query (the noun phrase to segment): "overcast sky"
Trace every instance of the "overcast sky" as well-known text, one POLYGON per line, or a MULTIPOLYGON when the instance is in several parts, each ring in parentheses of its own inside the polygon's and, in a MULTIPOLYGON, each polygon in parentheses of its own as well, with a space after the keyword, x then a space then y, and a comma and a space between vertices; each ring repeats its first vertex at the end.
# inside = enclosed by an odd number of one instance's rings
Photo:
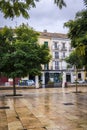
POLYGON ((4 14, 0 13, 0 27, 2 27, 6 25, 9 26, 13 27, 18 26, 23 23, 27 23, 37 31, 44 31, 42 30, 47 29, 48 32, 66 33, 69 32, 67 31, 69 30, 63 27, 64 23, 71 19, 74 19, 75 15, 76 12, 81 11, 84 7, 85 9, 83 2, 83 0, 65 0, 67 4, 67 8, 63 7, 63 9, 61 10, 52 2, 55 0, 39 0, 41 1, 36 4, 36 8, 31 8, 31 10, 29 10, 30 18, 27 20, 25 20, 25 19, 21 17, 17 18, 14 18, 14 20, 9 19, 5 19, 4 20, 3 15, 4 14))

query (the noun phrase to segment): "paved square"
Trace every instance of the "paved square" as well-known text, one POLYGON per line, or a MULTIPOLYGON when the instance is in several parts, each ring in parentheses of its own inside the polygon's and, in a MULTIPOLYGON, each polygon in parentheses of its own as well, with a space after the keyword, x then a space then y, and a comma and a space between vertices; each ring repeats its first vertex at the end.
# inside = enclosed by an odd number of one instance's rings
POLYGON ((17 94, 24 94, 21 96, 15 96, 17 97, 11 96, 4 96, 7 94, 12 94, 12 90, 0 90, 0 130, 87 130, 87 87, 81 87, 80 86, 79 91, 83 91, 80 93, 73 93, 75 90, 74 86, 73 88, 47 88, 35 89, 17 90, 17 94))

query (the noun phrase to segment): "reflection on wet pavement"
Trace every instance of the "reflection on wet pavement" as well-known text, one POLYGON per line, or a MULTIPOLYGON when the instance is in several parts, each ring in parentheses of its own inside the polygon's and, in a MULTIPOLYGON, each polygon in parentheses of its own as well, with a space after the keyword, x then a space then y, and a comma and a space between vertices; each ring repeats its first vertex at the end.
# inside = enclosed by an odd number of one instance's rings
POLYGON ((10 94, 13 92, 10 90, 1 90, 0 93, 0 107, 4 107, 0 109, 0 130, 87 130, 87 88, 85 87, 81 88, 78 88, 83 92, 79 93, 73 93, 73 92, 75 88, 53 88, 33 89, 21 90, 17 90, 17 93, 20 93, 24 95, 22 96, 16 96, 18 97, 10 96, 5 96, 6 94, 10 94))

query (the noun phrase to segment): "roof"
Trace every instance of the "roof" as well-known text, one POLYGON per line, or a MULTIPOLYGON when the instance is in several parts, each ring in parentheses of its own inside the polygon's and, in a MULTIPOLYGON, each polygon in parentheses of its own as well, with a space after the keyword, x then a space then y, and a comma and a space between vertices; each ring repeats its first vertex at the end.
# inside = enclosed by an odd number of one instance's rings
POLYGON ((40 37, 44 37, 47 38, 45 37, 50 38, 62 38, 67 39, 68 38, 67 34, 57 33, 44 32, 40 32, 40 37))

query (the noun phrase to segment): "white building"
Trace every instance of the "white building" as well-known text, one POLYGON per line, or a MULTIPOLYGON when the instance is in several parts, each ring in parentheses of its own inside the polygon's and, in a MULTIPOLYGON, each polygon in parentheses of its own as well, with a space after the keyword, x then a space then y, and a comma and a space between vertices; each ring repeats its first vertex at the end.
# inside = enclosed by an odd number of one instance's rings
MULTIPOLYGON (((39 43, 41 44, 45 44, 49 47, 51 55, 52 55, 52 58, 49 64, 47 64, 44 66, 43 67, 42 75, 41 80, 42 78, 42 84, 46 86, 46 83, 47 85, 49 81, 53 81, 56 86, 61 80, 62 77, 62 87, 65 87, 65 83, 68 82, 74 82, 75 80, 75 72, 73 67, 69 68, 67 68, 67 64, 64 59, 68 56, 69 56, 69 55, 73 49, 74 48, 71 48, 70 40, 67 36, 66 34, 54 33, 50 33, 46 31, 48 30, 43 31, 45 32, 40 32, 39 43)), ((78 73, 78 78, 84 80, 84 73, 83 71, 78 73)))

